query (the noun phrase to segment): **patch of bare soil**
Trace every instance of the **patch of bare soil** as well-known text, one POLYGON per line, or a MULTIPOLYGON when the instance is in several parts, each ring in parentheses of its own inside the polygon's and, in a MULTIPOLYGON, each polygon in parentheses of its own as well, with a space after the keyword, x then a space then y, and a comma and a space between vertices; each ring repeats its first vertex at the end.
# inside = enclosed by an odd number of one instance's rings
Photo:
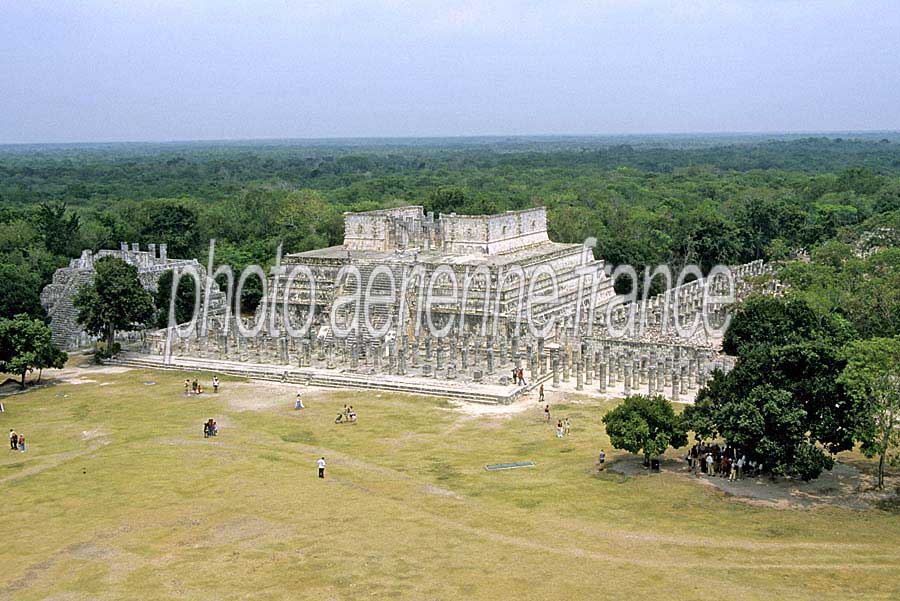
MULTIPOLYGON (((741 480, 731 481, 723 477, 691 474, 684 461, 664 458, 661 464, 661 472, 687 478, 701 485, 717 489, 734 500, 754 505, 780 509, 808 509, 829 506, 858 510, 871 509, 895 496, 895 486, 887 486, 887 492, 874 491, 874 478, 845 463, 836 462, 832 470, 823 472, 819 478, 809 482, 764 476, 756 477, 746 477, 741 480)), ((650 473, 642 464, 641 458, 628 456, 614 460, 607 465, 609 470, 629 476, 645 475, 650 473)))
POLYGON ((423 489, 425 493, 430 494, 447 497, 459 500, 463 500, 463 497, 457 493, 453 491, 435 486, 430 484, 426 484, 423 489))
POLYGON ((488 416, 499 417, 506 417, 526 411, 530 408, 536 408, 537 404, 534 399, 523 397, 508 405, 498 404, 475 403, 453 400, 448 400, 451 406, 450 410, 455 411, 467 416, 478 417, 488 416))
POLYGON ((297 393, 300 393, 303 401, 306 405, 333 391, 331 389, 265 381, 254 381, 244 383, 223 383, 218 394, 227 402, 230 408, 239 411, 257 411, 278 408, 293 408, 297 393))

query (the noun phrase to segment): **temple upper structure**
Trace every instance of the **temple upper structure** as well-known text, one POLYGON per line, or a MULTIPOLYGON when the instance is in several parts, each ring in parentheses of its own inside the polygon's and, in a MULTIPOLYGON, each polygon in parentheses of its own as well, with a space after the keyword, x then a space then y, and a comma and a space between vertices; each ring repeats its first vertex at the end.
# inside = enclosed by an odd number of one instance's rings
POLYGON ((421 206, 406 206, 398 208, 356 213, 351 212, 345 213, 344 247, 351 250, 388 251, 401 251, 411 248, 434 250, 453 255, 472 254, 496 255, 548 241, 546 208, 541 207, 492 215, 477 215, 439 214, 436 219, 432 211, 426 214, 421 206))

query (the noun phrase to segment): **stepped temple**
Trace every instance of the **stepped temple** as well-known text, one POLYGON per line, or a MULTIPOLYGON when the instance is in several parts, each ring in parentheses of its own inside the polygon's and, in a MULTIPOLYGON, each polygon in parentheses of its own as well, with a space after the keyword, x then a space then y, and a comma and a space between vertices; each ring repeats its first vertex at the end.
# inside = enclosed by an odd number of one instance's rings
MULTIPOLYGON (((350 387, 417 393, 481 402, 504 403, 540 385, 611 396, 641 392, 690 401, 714 369, 729 369, 734 359, 721 354, 721 337, 696 328, 686 334, 678 326, 707 320, 725 324, 729 305, 756 291, 768 268, 760 261, 731 268, 732 282, 710 276, 672 287, 651 299, 626 301, 615 294, 608 270, 589 245, 557 243, 548 238, 546 210, 542 207, 493 215, 427 214, 420 205, 357 213, 345 213, 343 245, 283 256, 264 283, 264 297, 255 315, 237 315, 233 289, 222 292, 195 261, 177 262, 135 249, 118 251, 140 267, 142 280, 151 286, 165 269, 194 272, 203 286, 209 284, 202 318, 193 330, 182 326, 147 332, 115 361, 122 364, 233 374, 315 386, 350 387), (521 368, 525 384, 512 377, 521 368), (642 317, 634 326, 634 314, 639 311, 642 317)), ((89 254, 60 272, 44 292, 60 337, 75 345, 86 341, 73 330, 70 312, 62 310, 77 278, 90 279, 89 254)))

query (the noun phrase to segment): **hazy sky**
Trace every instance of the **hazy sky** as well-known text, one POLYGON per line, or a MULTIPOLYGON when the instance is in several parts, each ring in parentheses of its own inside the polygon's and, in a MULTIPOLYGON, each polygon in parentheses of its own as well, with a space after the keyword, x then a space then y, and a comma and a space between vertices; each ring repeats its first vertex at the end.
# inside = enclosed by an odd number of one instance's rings
POLYGON ((172 0, 0 0, 0 143, 25 142, 372 136, 798 131, 900 129, 900 0, 623 0, 520 2, 504 0, 399 2, 172 0))

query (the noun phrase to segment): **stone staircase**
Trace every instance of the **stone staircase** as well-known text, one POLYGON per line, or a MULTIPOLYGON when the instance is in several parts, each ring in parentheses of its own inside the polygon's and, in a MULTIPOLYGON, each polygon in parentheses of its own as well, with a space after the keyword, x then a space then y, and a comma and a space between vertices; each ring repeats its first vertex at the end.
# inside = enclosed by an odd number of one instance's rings
POLYGON ((74 306, 73 299, 81 287, 91 283, 93 279, 93 273, 89 270, 78 269, 69 271, 59 270, 54 275, 53 282, 44 288, 41 295, 43 304, 48 310, 52 333, 51 342, 60 349, 67 350, 77 348, 79 345, 82 328, 77 322, 77 310, 74 306))
MULTIPOLYGON (((521 388, 479 385, 468 383, 455 383, 433 379, 383 375, 375 376, 340 370, 329 370, 249 363, 187 357, 172 357, 168 364, 163 357, 122 351, 116 358, 106 361, 111 364, 139 368, 184 371, 199 371, 264 380, 330 388, 375 390, 438 397, 470 402, 489 404, 509 404, 527 389, 521 388)), ((534 389, 535 383, 530 383, 528 390, 534 389)))

